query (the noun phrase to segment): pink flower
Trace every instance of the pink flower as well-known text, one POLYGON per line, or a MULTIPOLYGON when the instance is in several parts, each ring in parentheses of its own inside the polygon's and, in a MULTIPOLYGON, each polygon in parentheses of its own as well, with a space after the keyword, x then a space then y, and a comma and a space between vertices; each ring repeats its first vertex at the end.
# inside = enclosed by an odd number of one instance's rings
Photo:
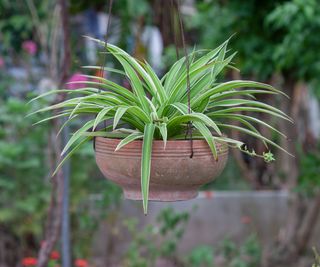
POLYGON ((4 67, 5 63, 4 59, 1 57, 0 58, 0 68, 4 67))
POLYGON ((31 40, 27 40, 22 43, 22 47, 24 51, 30 55, 35 55, 37 51, 37 46, 35 42, 31 40))
POLYGON ((89 80, 79 72, 74 74, 69 78, 69 79, 67 83, 67 88, 70 89, 77 89, 85 87, 85 82, 89 80))

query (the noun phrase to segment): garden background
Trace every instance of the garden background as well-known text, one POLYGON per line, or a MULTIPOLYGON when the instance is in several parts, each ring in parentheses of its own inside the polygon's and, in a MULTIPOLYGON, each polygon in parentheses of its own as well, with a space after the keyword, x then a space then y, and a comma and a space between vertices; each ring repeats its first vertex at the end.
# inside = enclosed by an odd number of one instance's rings
MULTIPOLYGON (((259 115, 261 119, 277 127, 288 135, 288 140, 265 132, 264 134, 277 141, 296 157, 291 157, 279 151, 274 151, 276 162, 269 164, 258 158, 253 158, 231 150, 228 164, 222 175, 211 184, 206 185, 195 200, 172 204, 152 203, 147 217, 143 216, 140 203, 124 200, 118 187, 103 178, 96 166, 92 145, 86 146, 65 166, 58 179, 51 180, 51 174, 56 165, 60 148, 69 134, 65 131, 56 136, 61 121, 32 125, 41 119, 41 115, 26 117, 29 112, 46 104, 56 102, 53 97, 27 104, 31 98, 50 89, 66 87, 76 89, 73 85, 64 85, 68 81, 81 81, 86 70, 80 67, 86 65, 103 64, 100 48, 82 36, 87 35, 104 39, 108 20, 108 1, 60 0, 24 0, 18 1, 0 0, 0 267, 33 266, 39 265, 38 255, 49 260, 47 266, 96 266, 145 267, 160 266, 257 267, 318 266, 316 252, 320 247, 320 106, 320 6, 318 0, 196 0, 181 1, 181 11, 188 49, 216 47, 230 37, 229 49, 237 52, 234 62, 241 72, 230 70, 221 79, 252 79, 272 84, 290 96, 290 100, 264 96, 260 99, 280 108, 295 120, 293 125, 284 121, 270 121, 267 116, 259 115), (66 212, 62 196, 69 196, 69 221, 60 216, 66 212), (70 186, 69 192, 65 191, 68 181, 70 186)), ((181 56, 183 52, 176 2, 161 0, 114 0, 108 41, 121 47, 139 59, 146 58, 161 77, 176 59, 176 46, 181 56)), ((262 145, 246 137, 246 143, 257 148, 257 152, 263 152, 262 145)), ((110 55, 106 61, 106 66, 113 67, 117 64, 110 55)), ((105 76, 114 80, 112 74, 106 71, 105 76)), ((240 133, 231 132, 236 138, 240 133)), ((75 127, 82 121, 74 121, 75 127)))

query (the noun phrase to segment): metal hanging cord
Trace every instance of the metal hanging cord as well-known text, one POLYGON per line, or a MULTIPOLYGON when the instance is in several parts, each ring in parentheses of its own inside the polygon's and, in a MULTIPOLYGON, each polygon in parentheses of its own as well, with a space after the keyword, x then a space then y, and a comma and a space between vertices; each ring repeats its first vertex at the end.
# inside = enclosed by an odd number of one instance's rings
MULTIPOLYGON (((181 39, 184 52, 185 60, 187 84, 187 89, 186 87, 187 92, 188 110, 188 114, 191 114, 191 96, 190 73, 190 69, 189 54, 188 56, 185 40, 184 28, 183 23, 181 16, 180 0, 176 0, 177 15, 178 15, 179 24, 181 39)), ((194 153, 193 148, 193 141, 192 130, 193 126, 191 121, 187 124, 186 139, 188 135, 189 136, 191 151, 190 158, 192 158, 194 153)), ((179 54, 177 40, 175 34, 174 16, 172 16, 173 26, 173 32, 177 59, 179 59, 179 54)), ((174 14, 174 2, 175 0, 171 0, 172 14, 174 14)))
MULTIPOLYGON (((113 4, 113 0, 111 0, 109 1, 108 12, 108 18, 106 31, 105 38, 105 47, 106 51, 108 47, 108 41, 107 43, 109 31, 111 20, 112 8, 113 4)), ((104 57, 102 61, 101 67, 101 71, 100 73, 103 78, 104 74, 105 66, 106 63, 107 53, 104 53, 104 57)), ((100 90, 101 92, 101 88, 100 86, 100 90)))
MULTIPOLYGON (((103 78, 105 70, 106 61, 107 57, 108 41, 109 30, 111 22, 111 16, 112 12, 113 0, 111 0, 109 1, 108 10, 108 18, 106 31, 105 38, 105 45, 104 47, 106 51, 107 52, 102 55, 104 55, 101 65, 99 76, 103 78)), ((93 140, 93 147, 95 151, 95 145, 96 139, 94 135, 93 140)), ((102 90, 102 86, 100 86, 99 88, 99 92, 100 94, 103 89, 102 90)), ((107 123, 105 119, 104 124, 105 128, 107 128, 107 123)))
MULTIPOLYGON (((191 101, 190 90, 191 92, 190 85, 190 67, 189 56, 187 52, 187 47, 186 49, 184 30, 183 23, 180 12, 180 0, 171 0, 172 13, 174 10, 174 1, 176 1, 177 14, 178 16, 180 32, 182 44, 184 52, 186 69, 187 73, 186 72, 187 78, 187 86, 186 91, 187 89, 188 109, 188 114, 191 114, 191 101)), ((108 19, 105 38, 105 49, 107 50, 108 46, 107 42, 109 31, 111 20, 111 15, 113 3, 113 0, 109 1, 108 15, 108 19)), ((193 141, 192 130, 193 126, 191 120, 187 126, 186 139, 189 135, 191 150, 190 158, 192 158, 194 153, 193 148, 193 141)), ((100 74, 103 78, 105 68, 107 53, 105 53, 101 66, 100 74)), ((174 33, 174 39, 177 59, 179 59, 179 55, 177 39, 174 33)), ((173 31, 175 33, 174 16, 173 16, 172 23, 173 31)), ((93 139, 93 146, 95 150, 95 136, 93 139)), ((103 88, 99 87, 99 92, 101 92, 103 88)), ((106 122, 104 120, 105 128, 107 128, 106 122)))

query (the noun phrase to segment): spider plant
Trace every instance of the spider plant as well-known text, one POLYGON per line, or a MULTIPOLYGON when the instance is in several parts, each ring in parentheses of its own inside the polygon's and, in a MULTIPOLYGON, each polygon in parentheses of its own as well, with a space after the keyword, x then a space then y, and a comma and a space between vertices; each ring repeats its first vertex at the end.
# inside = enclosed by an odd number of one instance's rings
MULTIPOLYGON (((225 133, 229 130, 235 130, 257 138, 265 144, 267 150, 269 145, 285 151, 282 147, 261 134, 255 126, 260 125, 266 127, 280 135, 285 136, 280 131, 263 121, 253 116, 245 115, 241 112, 249 112, 263 113, 285 120, 292 121, 284 112, 272 106, 256 100, 255 95, 261 94, 286 95, 270 85, 253 81, 243 80, 234 80, 226 82, 217 82, 217 76, 226 68, 234 68, 231 62, 235 54, 227 55, 228 40, 213 50, 194 51, 188 55, 189 61, 190 99, 190 110, 188 109, 187 76, 186 59, 181 57, 160 80, 148 63, 139 61, 115 45, 106 44, 102 41, 90 38, 107 48, 107 52, 116 58, 122 66, 123 70, 113 69, 107 70, 125 76, 132 86, 130 90, 110 80, 97 76, 84 75, 89 79, 84 88, 73 90, 53 90, 37 97, 33 100, 52 94, 63 93, 69 94, 70 98, 60 103, 43 108, 33 113, 59 110, 54 115, 50 115, 41 122, 60 117, 68 117, 65 125, 80 115, 93 115, 86 116, 87 120, 78 130, 74 132, 62 152, 65 156, 57 168, 86 142, 97 136, 102 136, 122 139, 117 146, 116 150, 137 139, 143 139, 141 166, 141 188, 144 212, 147 212, 152 145, 154 139, 162 139, 165 148, 167 140, 184 138, 187 124, 192 122, 193 130, 193 138, 205 139, 215 159, 218 160, 217 156, 216 141, 225 142, 252 155, 260 156, 268 160, 273 160, 272 154, 268 152, 263 155, 258 155, 246 149, 241 141, 226 137, 225 133), (103 122, 110 119, 114 120, 112 125, 104 126, 97 131, 97 126, 103 122)), ((100 70, 100 66, 87 66, 86 68, 100 70)))

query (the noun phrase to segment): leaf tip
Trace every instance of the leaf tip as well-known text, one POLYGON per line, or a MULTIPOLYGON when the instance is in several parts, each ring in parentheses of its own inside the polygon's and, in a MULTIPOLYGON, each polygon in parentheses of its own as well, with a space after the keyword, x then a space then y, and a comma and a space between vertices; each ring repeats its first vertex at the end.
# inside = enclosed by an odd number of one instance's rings
POLYGON ((164 143, 163 150, 167 149, 166 148, 166 146, 167 142, 165 140, 164 143))
POLYGON ((148 207, 145 205, 143 205, 143 212, 146 217, 148 213, 148 207))

